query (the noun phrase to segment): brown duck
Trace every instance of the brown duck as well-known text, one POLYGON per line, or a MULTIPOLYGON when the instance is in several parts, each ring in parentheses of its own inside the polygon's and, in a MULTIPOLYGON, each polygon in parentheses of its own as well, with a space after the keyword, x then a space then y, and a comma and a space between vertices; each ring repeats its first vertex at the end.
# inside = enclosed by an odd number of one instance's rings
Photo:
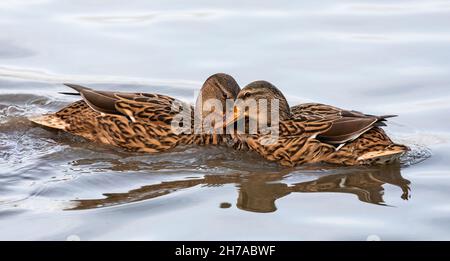
POLYGON ((240 107, 235 105, 234 112, 226 124, 229 129, 231 125, 235 125, 233 136, 251 149, 270 161, 276 161, 285 166, 293 166, 308 163, 328 163, 350 165, 387 164, 396 161, 407 151, 408 147, 394 143, 380 127, 384 125, 387 118, 394 117, 393 115, 381 116, 370 115, 317 103, 310 103, 298 105, 290 108, 286 99, 280 90, 268 82, 264 81, 257 81, 248 85, 240 91, 236 101, 244 105, 251 101, 268 100, 267 113, 271 112, 271 102, 275 99, 279 101, 279 130, 278 137, 275 142, 267 143, 270 134, 265 134, 259 130, 255 133, 249 133, 247 128, 241 132, 237 132, 236 125, 241 119, 247 127, 251 121, 262 121, 270 127, 271 120, 261 116, 262 112, 258 109, 256 114, 249 113, 249 107, 240 107))
MULTIPOLYGON (((81 95, 82 99, 71 104, 55 113, 30 118, 30 120, 40 125, 54 129, 59 129, 92 141, 117 146, 131 151, 153 153, 165 151, 173 148, 178 145, 196 144, 200 145, 211 144, 230 144, 231 135, 217 134, 213 132, 199 133, 194 131, 195 122, 194 107, 172 97, 158 94, 99 91, 77 85, 65 84, 78 92, 65 94, 81 95), (179 133, 172 128, 172 119, 181 116, 191 120, 186 125, 190 130, 179 133)), ((219 73, 208 78, 203 85, 200 92, 202 99, 197 101, 196 107, 202 110, 203 104, 210 99, 216 99, 222 101, 224 105, 222 111, 213 109, 204 111, 202 115, 217 113, 221 114, 220 119, 222 119, 225 109, 225 99, 234 100, 241 89, 231 76, 219 73)))

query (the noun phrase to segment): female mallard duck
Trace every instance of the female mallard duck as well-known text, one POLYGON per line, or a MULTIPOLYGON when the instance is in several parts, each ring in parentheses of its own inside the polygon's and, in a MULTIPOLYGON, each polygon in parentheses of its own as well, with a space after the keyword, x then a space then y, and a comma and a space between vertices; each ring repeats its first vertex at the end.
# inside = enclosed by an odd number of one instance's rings
MULTIPOLYGON (((56 113, 30 118, 30 120, 40 125, 65 131, 75 135, 83 137, 91 141, 114 145, 132 151, 153 153, 165 151, 173 148, 178 145, 200 144, 218 144, 229 143, 231 136, 214 132, 199 133, 194 131, 194 108, 181 101, 168 96, 158 94, 113 92, 99 91, 73 84, 65 84, 78 92, 73 95, 81 95, 82 99, 69 105, 56 113), (182 131, 178 128, 172 128, 173 119, 181 116, 178 127, 189 128, 182 131), (188 122, 182 121, 189 118, 188 122)), ((219 113, 222 120, 225 111, 225 107, 216 110, 210 106, 203 110, 203 106, 211 99, 220 100, 224 105, 226 99, 234 100, 241 89, 231 76, 224 74, 215 74, 208 78, 202 87, 196 107, 204 112, 200 115, 205 117, 213 113, 219 113)))
POLYGON ((278 100, 279 106, 279 126, 278 135, 274 142, 267 142, 273 134, 268 134, 259 130, 254 133, 248 133, 246 128, 242 133, 235 129, 233 136, 268 160, 276 161, 286 166, 293 166, 306 163, 318 163, 318 162, 349 165, 386 164, 397 160, 402 154, 408 150, 406 146, 393 143, 380 127, 385 125, 384 120, 394 115, 382 116, 373 116, 354 111, 343 110, 332 106, 315 103, 302 104, 290 108, 284 95, 273 85, 264 81, 256 81, 243 88, 239 94, 236 101, 242 104, 257 104, 265 99, 269 104, 265 110, 258 108, 257 113, 251 114, 249 106, 239 107, 235 104, 234 114, 226 123, 226 127, 235 126, 242 119, 247 126, 252 121, 271 126, 270 117, 262 115, 262 111, 270 116, 271 108, 271 101, 278 100))

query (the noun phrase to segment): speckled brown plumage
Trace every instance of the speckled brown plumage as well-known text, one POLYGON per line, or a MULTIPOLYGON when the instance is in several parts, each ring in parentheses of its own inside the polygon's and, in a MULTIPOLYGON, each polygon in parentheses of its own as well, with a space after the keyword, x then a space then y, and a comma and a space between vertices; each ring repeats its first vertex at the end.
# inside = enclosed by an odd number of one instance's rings
MULTIPOLYGON (((263 81, 257 81, 246 86, 237 97, 242 100, 251 99, 257 100, 264 99, 268 100, 275 99, 280 100, 280 108, 279 139, 267 145, 266 140, 271 139, 271 134, 262 134, 235 133, 233 136, 268 160, 277 162, 286 166, 293 166, 308 163, 329 163, 347 165, 386 164, 397 160, 408 149, 405 145, 394 144, 380 127, 385 125, 385 119, 394 116, 379 116, 367 115, 359 112, 345 110, 328 105, 313 103, 299 105, 289 108, 287 101, 280 91, 270 83, 263 81)), ((250 121, 249 115, 245 120, 250 121)))
MULTIPOLYGON (((110 92, 98 91, 78 85, 66 84, 79 92, 83 99, 75 102, 55 113, 31 118, 33 122, 51 128, 60 129, 96 142, 117 146, 130 151, 139 152, 155 153, 169 150, 179 145, 187 145, 191 144, 206 145, 233 144, 231 136, 223 134, 195 134, 194 129, 194 107, 172 97, 158 94, 110 92), (171 125, 173 118, 181 112, 185 116, 191 116, 191 133, 175 133, 171 125)), ((209 97, 216 95, 219 100, 228 98, 234 99, 241 88, 231 76, 224 74, 215 74, 206 80, 200 92, 209 97)))
MULTIPOLYGON (((380 127, 385 125, 385 119, 393 116, 380 116, 368 115, 354 111, 350 111, 327 105, 315 103, 302 104, 290 108, 283 94, 274 86, 267 82, 261 81, 252 83, 239 92, 239 87, 233 77, 223 74, 215 74, 207 79, 200 93, 208 99, 215 98, 222 101, 229 99, 269 99, 280 99, 280 109, 279 138, 274 142, 266 144, 273 137, 267 134, 220 134, 196 133, 194 121, 194 107, 168 96, 157 94, 97 91, 77 85, 68 85, 80 93, 83 99, 73 103, 56 113, 30 118, 34 122, 47 127, 63 130, 96 142, 114 145, 131 151, 140 152, 155 153, 169 150, 179 145, 197 144, 202 145, 230 145, 237 149, 249 149, 258 153, 268 160, 277 162, 286 166, 293 166, 308 163, 328 163, 348 165, 375 164, 385 164, 395 161, 408 149, 405 145, 394 144, 380 127), (191 117, 190 133, 175 133, 172 127, 172 120, 181 113, 176 108, 183 108, 182 115, 191 117)), ((203 111, 203 103, 198 101, 195 108, 203 111)), ((225 112, 218 110, 205 113, 218 113, 223 116, 225 112)))
POLYGON ((297 118, 306 117, 312 119, 316 117, 323 117, 323 119, 335 121, 340 119, 346 115, 352 114, 356 117, 374 117, 378 119, 369 129, 363 132, 353 140, 343 143, 339 149, 327 156, 324 161, 329 163, 349 165, 367 164, 371 164, 375 163, 384 164, 390 163, 395 161, 405 152, 410 149, 407 146, 396 144, 390 139, 381 127, 386 125, 384 122, 387 117, 394 117, 392 116, 379 116, 367 115, 354 111, 349 111, 328 105, 313 103, 308 103, 295 106, 291 108, 292 115, 297 118))

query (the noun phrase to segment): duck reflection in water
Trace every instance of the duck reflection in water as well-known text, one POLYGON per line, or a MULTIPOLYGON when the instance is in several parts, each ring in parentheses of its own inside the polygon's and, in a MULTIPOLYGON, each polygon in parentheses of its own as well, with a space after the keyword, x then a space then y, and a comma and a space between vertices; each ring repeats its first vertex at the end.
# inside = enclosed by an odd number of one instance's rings
MULTIPOLYGON (((385 205, 383 198, 384 190, 383 185, 388 184, 399 187, 402 191, 401 198, 407 200, 410 196, 410 182, 401 176, 400 165, 389 165, 388 166, 333 169, 333 174, 328 175, 320 174, 313 174, 320 176, 314 180, 292 184, 285 183, 283 179, 292 174, 286 170, 275 173, 227 174, 219 175, 207 175, 199 179, 185 179, 144 186, 125 193, 110 193, 104 194, 105 198, 99 199, 74 200, 75 206, 69 210, 78 210, 105 207, 152 199, 184 189, 200 186, 218 186, 228 184, 236 184, 239 192, 236 206, 242 210, 263 213, 273 212, 277 210, 275 201, 292 193, 318 193, 322 192, 347 193, 355 195, 362 202, 380 205, 385 205)), ((228 208, 231 204, 223 203, 221 207, 228 208)))
POLYGON ((363 202, 380 205, 385 205, 383 198, 384 190, 383 185, 388 184, 399 187, 402 191, 401 198, 405 200, 409 198, 410 187, 409 186, 410 182, 401 176, 399 167, 387 166, 374 169, 365 170, 361 169, 352 171, 348 173, 327 175, 318 178, 312 181, 303 182, 291 185, 280 183, 248 182, 244 182, 240 184, 239 196, 237 204, 238 208, 254 212, 272 212, 276 211, 275 201, 278 199, 288 195, 293 192, 324 192, 347 193, 356 195, 359 200, 363 202))

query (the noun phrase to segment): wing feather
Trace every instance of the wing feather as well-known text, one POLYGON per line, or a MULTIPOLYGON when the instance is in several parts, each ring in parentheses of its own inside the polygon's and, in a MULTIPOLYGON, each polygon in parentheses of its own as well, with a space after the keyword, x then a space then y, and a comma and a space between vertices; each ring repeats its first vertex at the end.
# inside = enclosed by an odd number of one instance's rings
POLYGON ((328 144, 339 145, 354 140, 374 127, 387 126, 384 122, 388 118, 397 116, 395 115, 390 115, 378 116, 365 114, 357 111, 341 109, 333 106, 317 103, 308 103, 295 106, 291 108, 293 118, 310 120, 311 121, 332 121, 332 126, 327 131, 318 133, 317 139, 328 144))
POLYGON ((94 90, 90 88, 79 85, 71 84, 64 84, 78 92, 86 103, 95 111, 100 113, 109 114, 121 115, 129 117, 134 120, 143 119, 141 120, 166 121, 165 115, 169 115, 173 116, 179 112, 178 108, 181 106, 191 108, 188 104, 182 102, 169 96, 157 94, 145 93, 139 93, 117 92, 94 90))

